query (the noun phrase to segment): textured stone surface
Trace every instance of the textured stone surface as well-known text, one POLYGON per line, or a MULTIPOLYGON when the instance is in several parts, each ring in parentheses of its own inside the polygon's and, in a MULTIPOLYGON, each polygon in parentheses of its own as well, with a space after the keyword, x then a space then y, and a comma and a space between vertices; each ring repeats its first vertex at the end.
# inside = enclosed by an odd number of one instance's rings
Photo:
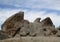
POLYGON ((9 35, 4 32, 0 30, 0 40, 6 39, 9 38, 9 35))
POLYGON ((54 25, 51 19, 49 18, 51 17, 46 17, 48 18, 43 19, 41 22, 43 26, 54 26, 54 25))
POLYGON ((19 12, 15 14, 7 19, 2 25, 2 31, 3 31, 10 35, 14 35, 12 34, 18 29, 16 28, 20 28, 23 23, 24 17, 24 12, 19 12))
POLYGON ((44 19, 42 21, 41 18, 36 18, 33 22, 29 22, 29 21, 24 19, 24 12, 19 12, 19 13, 17 13, 14 15, 8 18, 3 24, 2 26, 2 31, 6 32, 8 34, 13 36, 15 36, 17 33, 18 35, 23 37, 23 36, 34 36, 35 37, 35 36, 52 36, 52 35, 56 35, 57 32, 59 31, 57 29, 55 29, 55 27, 50 17, 48 17, 44 19), (40 20, 41 20, 41 21, 40 20))

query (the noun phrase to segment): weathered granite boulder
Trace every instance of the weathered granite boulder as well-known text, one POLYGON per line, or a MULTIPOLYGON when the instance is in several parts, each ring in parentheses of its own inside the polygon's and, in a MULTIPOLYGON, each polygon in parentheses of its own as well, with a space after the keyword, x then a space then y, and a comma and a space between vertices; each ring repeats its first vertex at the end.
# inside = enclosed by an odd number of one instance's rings
POLYGON ((11 35, 13 38, 15 35, 24 36, 47 36, 56 35, 57 31, 58 32, 56 28, 55 30, 55 27, 51 19, 49 18, 51 17, 48 17, 44 19, 41 21, 40 22, 41 18, 36 18, 33 22, 29 22, 29 21, 24 19, 24 12, 20 12, 18 13, 17 13, 14 15, 8 18, 2 25, 2 31, 3 31, 9 35, 11 35))
POLYGON ((40 22, 41 18, 36 18, 34 22, 30 23, 29 27, 30 25, 29 29, 30 27, 30 35, 33 36, 32 34, 36 35, 37 36, 46 36, 55 35, 57 32, 57 30, 56 30, 54 25, 51 19, 49 18, 51 17, 49 17, 45 18, 45 19, 41 21, 40 22))
POLYGON ((28 20, 24 20, 23 25, 23 27, 21 27, 20 34, 22 36, 28 36, 31 30, 30 31, 29 26, 30 22, 28 20))
POLYGON ((25 36, 29 36, 27 35, 32 36, 46 36, 55 35, 57 32, 57 30, 56 30, 52 21, 48 16, 47 18, 41 21, 40 22, 41 18, 37 18, 33 21, 35 22, 30 22, 26 20, 24 20, 24 25, 22 29, 21 27, 20 34, 20 35, 25 36), (45 24, 46 24, 46 25, 45 26, 45 24))
POLYGON ((56 34, 57 32, 57 30, 56 30, 54 25, 51 19, 49 18, 51 17, 49 17, 45 18, 45 19, 41 21, 42 26, 47 29, 50 30, 51 33, 56 34))
POLYGON ((43 30, 43 26, 42 28, 41 21, 40 22, 41 18, 36 18, 33 23, 33 28, 35 28, 31 30, 34 31, 37 37, 38 36, 43 36, 44 35, 43 30))
POLYGON ((18 28, 20 28, 23 24, 24 16, 24 12, 19 12, 10 17, 3 23, 1 27, 2 27, 2 31, 3 31, 10 35, 13 35, 17 29, 18 28))
POLYGON ((20 31, 20 36, 28 36, 30 32, 30 30, 28 28, 22 27, 20 31))
POLYGON ((51 19, 49 18, 51 17, 46 17, 48 18, 43 19, 41 22, 43 26, 54 26, 55 27, 51 19))

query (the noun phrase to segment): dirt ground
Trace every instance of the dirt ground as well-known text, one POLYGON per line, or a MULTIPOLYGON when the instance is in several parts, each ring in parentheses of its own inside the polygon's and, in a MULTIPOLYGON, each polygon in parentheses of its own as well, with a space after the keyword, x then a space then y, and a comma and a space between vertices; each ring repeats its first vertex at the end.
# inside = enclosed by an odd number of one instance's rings
POLYGON ((60 42, 60 37, 24 37, 18 38, 20 37, 16 37, 7 39, 3 40, 0 40, 0 42, 60 42))

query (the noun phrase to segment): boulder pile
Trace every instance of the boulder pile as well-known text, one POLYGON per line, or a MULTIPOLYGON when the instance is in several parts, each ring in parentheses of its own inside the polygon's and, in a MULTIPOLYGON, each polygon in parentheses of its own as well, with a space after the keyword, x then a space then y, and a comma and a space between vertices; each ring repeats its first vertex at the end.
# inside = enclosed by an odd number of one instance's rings
POLYGON ((41 21, 40 22, 41 18, 39 18, 39 17, 34 20, 33 22, 29 22, 29 21, 24 19, 24 12, 19 12, 15 14, 10 17, 2 24, 1 29, 3 31, 7 34, 12 37, 14 37, 18 35, 22 37, 25 36, 25 37, 28 36, 36 37, 37 36, 56 36, 56 37, 60 36, 59 34, 58 36, 59 32, 58 34, 58 29, 55 28, 55 26, 52 21, 50 17, 48 17, 44 19, 41 21))

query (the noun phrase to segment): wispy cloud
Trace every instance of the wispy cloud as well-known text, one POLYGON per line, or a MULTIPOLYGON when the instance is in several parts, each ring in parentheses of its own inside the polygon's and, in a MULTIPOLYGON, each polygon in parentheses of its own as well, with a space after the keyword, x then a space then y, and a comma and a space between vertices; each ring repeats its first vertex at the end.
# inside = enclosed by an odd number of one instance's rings
POLYGON ((43 19, 47 17, 51 17, 51 18, 53 22, 56 26, 56 27, 60 25, 60 18, 59 20, 60 16, 60 0, 0 0, 0 22, 1 24, 9 17, 15 13, 19 11, 20 11, 20 10, 25 12, 25 19, 26 19, 32 22, 32 20, 33 22, 35 18, 40 17, 43 19))
POLYGON ((0 0, 0 4, 9 5, 10 5, 14 6, 18 8, 18 7, 29 8, 35 9, 38 8, 39 9, 44 8, 48 8, 53 9, 60 10, 60 0, 0 0))

